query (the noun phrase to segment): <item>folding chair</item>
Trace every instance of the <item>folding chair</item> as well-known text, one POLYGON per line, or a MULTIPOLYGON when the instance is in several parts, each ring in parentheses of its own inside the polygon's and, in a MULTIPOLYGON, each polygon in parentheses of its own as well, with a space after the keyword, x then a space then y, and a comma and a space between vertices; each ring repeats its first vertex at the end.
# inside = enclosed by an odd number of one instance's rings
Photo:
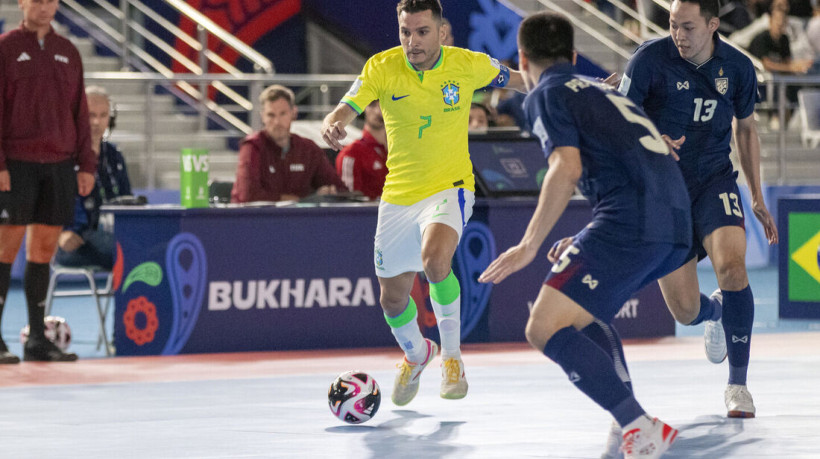
POLYGON ((820 143, 820 90, 814 89, 801 89, 798 93, 799 110, 802 124, 801 138, 804 148, 817 148, 820 143))
POLYGON ((113 287, 113 273, 98 266, 68 267, 52 263, 52 272, 49 283, 45 307, 45 316, 50 315, 54 298, 68 297, 91 296, 96 305, 99 321, 99 332, 97 344, 97 350, 101 345, 105 346, 106 356, 112 356, 115 352, 107 336, 105 323, 110 307, 111 300, 114 294, 113 287), (88 289, 75 289, 57 290, 58 279, 62 276, 80 276, 88 282, 88 289), (96 276, 99 274, 106 274, 106 281, 103 287, 98 286, 96 276))

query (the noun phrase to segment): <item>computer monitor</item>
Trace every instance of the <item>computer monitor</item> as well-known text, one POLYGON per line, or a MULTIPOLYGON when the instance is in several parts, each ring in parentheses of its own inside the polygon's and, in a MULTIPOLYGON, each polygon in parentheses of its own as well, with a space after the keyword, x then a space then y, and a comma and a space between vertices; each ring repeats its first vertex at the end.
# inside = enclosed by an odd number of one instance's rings
POLYGON ((489 197, 528 196, 538 196, 548 165, 538 139, 507 133, 489 133, 487 134, 471 134, 469 138, 469 149, 476 177, 477 195, 489 197))

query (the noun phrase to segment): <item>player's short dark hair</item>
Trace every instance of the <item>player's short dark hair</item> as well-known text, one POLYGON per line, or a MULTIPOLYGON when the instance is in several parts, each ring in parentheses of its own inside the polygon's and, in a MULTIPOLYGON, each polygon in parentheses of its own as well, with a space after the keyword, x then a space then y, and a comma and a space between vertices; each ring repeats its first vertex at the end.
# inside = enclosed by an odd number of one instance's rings
POLYGON ((520 24, 518 35, 518 44, 521 51, 524 56, 536 63, 541 63, 549 61, 553 62, 563 60, 572 61, 574 49, 574 30, 572 25, 566 17, 560 14, 548 12, 539 12, 526 17, 520 24))
POLYGON ((676 0, 682 3, 691 3, 699 5, 700 9, 700 15, 708 22, 714 17, 719 17, 719 0, 676 0))
POLYGON ((439 0, 401 0, 397 5, 397 13, 399 16, 402 12, 411 13, 416 13, 429 10, 432 12, 433 18, 439 21, 442 19, 442 7, 439 0))

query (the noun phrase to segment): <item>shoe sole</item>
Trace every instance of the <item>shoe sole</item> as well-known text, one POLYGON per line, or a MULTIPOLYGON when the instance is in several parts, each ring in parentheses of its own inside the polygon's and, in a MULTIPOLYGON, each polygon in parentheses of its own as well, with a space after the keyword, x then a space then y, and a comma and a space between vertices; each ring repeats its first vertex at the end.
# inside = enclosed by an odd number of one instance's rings
POLYGON ((24 358, 23 361, 28 362, 36 362, 57 363, 68 363, 75 362, 79 359, 67 360, 56 360, 42 359, 24 358))
POLYGON ((457 400, 462 399, 466 397, 467 393, 466 392, 462 394, 459 394, 440 393, 441 399, 453 400, 457 400))
POLYGON ((707 353, 707 360, 712 363, 715 364, 720 364, 727 359, 727 354, 723 356, 724 357, 719 360, 716 360, 712 359, 707 353))
POLYGON ((751 418, 755 418, 755 413, 753 412, 747 412, 735 410, 731 411, 728 411, 727 416, 727 417, 732 418, 743 418, 747 419, 751 418))

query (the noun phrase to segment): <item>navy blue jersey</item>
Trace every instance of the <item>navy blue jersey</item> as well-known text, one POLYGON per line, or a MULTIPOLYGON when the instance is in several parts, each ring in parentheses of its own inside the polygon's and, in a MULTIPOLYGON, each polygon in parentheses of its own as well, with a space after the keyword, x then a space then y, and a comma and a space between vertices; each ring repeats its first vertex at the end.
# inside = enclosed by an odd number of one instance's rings
POLYGON ((547 158, 556 147, 568 146, 580 149, 583 172, 578 186, 593 206, 593 226, 613 241, 644 241, 691 244, 690 200, 681 174, 659 133, 640 108, 617 92, 591 78, 575 74, 573 65, 567 63, 552 66, 542 74, 538 86, 525 98, 524 109, 533 132, 540 140, 547 158))
POLYGON ((714 39, 714 52, 712 58, 699 66, 682 58, 670 37, 648 41, 641 45, 629 61, 619 90, 642 108, 662 133, 676 139, 685 135, 686 139, 678 153, 682 172, 690 191, 707 182, 714 176, 731 172, 732 168, 729 156, 733 116, 741 120, 753 114, 755 104, 758 99, 756 75, 751 61, 737 50, 721 41, 716 35, 714 39))

